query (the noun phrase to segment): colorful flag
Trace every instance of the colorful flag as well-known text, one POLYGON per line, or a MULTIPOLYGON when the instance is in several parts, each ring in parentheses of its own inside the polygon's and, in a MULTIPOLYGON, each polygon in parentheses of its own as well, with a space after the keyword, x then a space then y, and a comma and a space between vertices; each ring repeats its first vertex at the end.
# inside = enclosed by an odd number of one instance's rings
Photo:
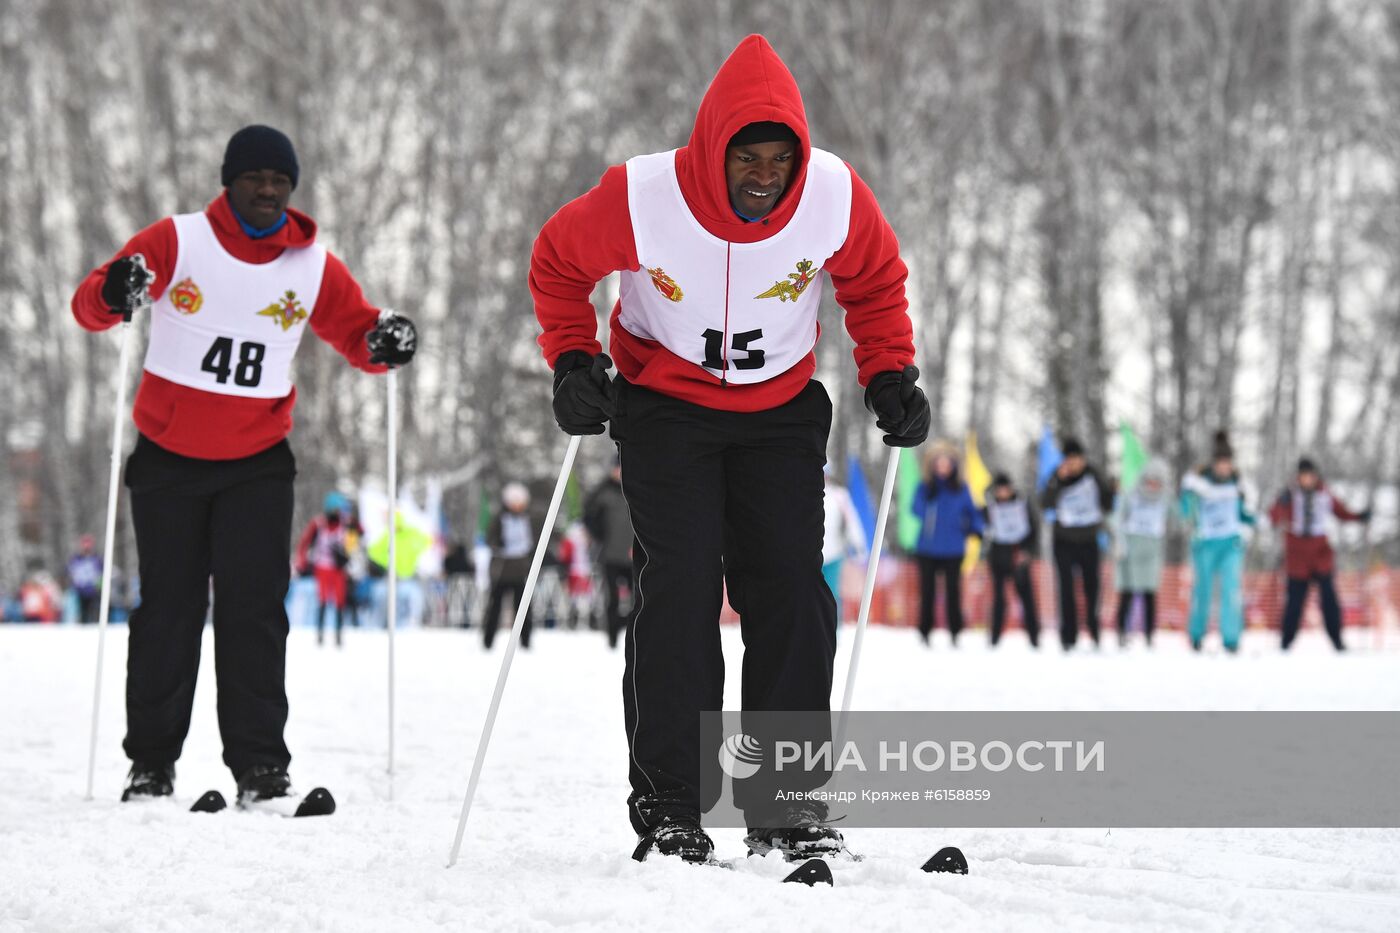
POLYGON ((484 487, 480 490, 478 518, 476 531, 478 540, 484 540, 490 526, 492 518, 492 498, 484 487))
POLYGON ((848 491, 853 507, 860 519, 863 527, 863 533, 868 552, 873 545, 874 533, 877 517, 863 470, 858 456, 851 454, 848 459, 847 479, 848 483, 848 491))
POLYGON ((916 492, 921 479, 921 473, 917 455, 911 448, 901 448, 899 455, 896 485, 897 486, 895 507, 897 511, 896 534, 899 547, 906 552, 912 552, 917 544, 921 528, 920 519, 911 511, 916 492))
POLYGON ((1054 435, 1048 424, 1044 426, 1038 449, 1037 482, 1037 490, 1044 490, 1050 478, 1063 460, 1063 455, 1055 440, 1054 435))
POLYGON ((563 515, 565 528, 571 524, 582 520, 583 512, 583 500, 581 488, 575 473, 571 471, 566 486, 563 507, 563 515))
MULTIPOLYGON (((966 436, 963 468, 964 478, 974 502, 980 509, 985 503, 985 493, 991 482, 991 476, 980 456, 975 431, 969 431, 966 436)), ((970 573, 975 567, 980 557, 981 538, 971 538, 968 543, 962 567, 963 574, 970 573)))
POLYGON ((1125 493, 1133 488, 1146 465, 1148 461, 1148 454, 1131 428, 1125 421, 1120 426, 1120 435, 1122 442, 1121 469, 1121 488, 1125 493))

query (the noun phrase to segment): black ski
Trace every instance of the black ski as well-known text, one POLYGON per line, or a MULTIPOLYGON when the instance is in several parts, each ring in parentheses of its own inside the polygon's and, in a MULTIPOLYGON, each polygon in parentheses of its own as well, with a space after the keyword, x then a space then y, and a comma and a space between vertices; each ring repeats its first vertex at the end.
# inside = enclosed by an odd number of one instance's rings
MULTIPOLYGON (((297 801, 294 809, 290 808, 291 799, 282 801, 288 806, 280 807, 275 806, 279 801, 265 801, 260 804, 249 806, 239 801, 238 810, 266 812, 288 818, 295 818, 332 815, 336 810, 336 803, 330 792, 324 787, 316 787, 297 801)), ((190 809, 191 812, 208 813, 217 813, 227 808, 227 802, 219 791, 210 789, 203 794, 190 809)))
POLYGON ((199 813, 216 813, 225 809, 227 805, 225 798, 218 790, 211 789, 205 792, 190 808, 190 812, 199 813))
POLYGON ((336 803, 330 792, 325 787, 316 787, 303 797, 293 815, 295 817, 327 816, 333 814, 336 809, 336 803))
POLYGON ((819 858, 813 858, 808 860, 783 879, 783 883, 800 883, 811 886, 821 883, 834 886, 833 874, 827 860, 819 858))
POLYGON ((922 867, 922 871, 932 873, 950 873, 964 875, 968 874, 968 863, 961 850, 956 847, 949 846, 937 851, 922 867))

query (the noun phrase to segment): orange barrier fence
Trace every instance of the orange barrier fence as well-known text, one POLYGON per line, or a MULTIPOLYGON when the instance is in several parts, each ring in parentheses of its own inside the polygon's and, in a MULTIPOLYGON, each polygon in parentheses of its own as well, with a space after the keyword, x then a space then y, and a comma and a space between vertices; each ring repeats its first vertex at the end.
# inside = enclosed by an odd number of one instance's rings
MULTIPOLYGON (((1368 571, 1340 571, 1335 580, 1345 628, 1395 627, 1395 606, 1400 603, 1400 572, 1383 567, 1368 571)), ((919 582, 916 562, 907 557, 887 556, 882 559, 871 611, 871 623, 910 627, 918 622, 919 582)), ((1248 572, 1244 579, 1245 626, 1250 629, 1279 629, 1287 586, 1282 572, 1248 572)), ((1185 630, 1190 609, 1192 570, 1188 564, 1166 566, 1157 598, 1157 628, 1185 630)), ((966 628, 984 628, 990 623, 992 587, 989 569, 984 562, 963 578, 962 605, 966 628)), ((1033 563, 1032 576, 1042 628, 1058 624, 1058 601, 1053 563, 1042 559, 1033 563)), ((841 579, 841 619, 854 620, 857 616, 866 567, 861 562, 847 561, 841 579)), ((1105 560, 1101 572, 1100 620, 1105 632, 1115 625, 1117 605, 1114 561, 1105 560)), ((1315 587, 1311 590, 1303 616, 1302 629, 1322 627, 1315 587)), ((1008 582, 1008 631, 1021 628, 1021 608, 1008 582)), ((730 623, 738 619, 726 602, 722 620, 730 623)), ((1139 609, 1135 609, 1129 626, 1140 629, 1139 609)), ((942 600, 938 600, 938 627, 944 627, 942 600)), ((1212 629, 1217 615, 1212 610, 1212 629)))

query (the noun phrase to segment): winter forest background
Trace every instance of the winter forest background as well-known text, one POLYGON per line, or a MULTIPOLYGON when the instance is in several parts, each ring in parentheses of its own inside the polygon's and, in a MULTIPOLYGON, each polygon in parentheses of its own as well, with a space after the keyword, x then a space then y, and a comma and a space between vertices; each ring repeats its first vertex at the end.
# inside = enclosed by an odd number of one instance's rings
MULTIPOLYGON (((216 194, 223 145, 238 126, 262 121, 286 130, 297 144, 303 174, 293 204, 311 214, 375 302, 404 311, 420 325, 421 353, 402 378, 403 476, 444 478, 446 515, 469 537, 481 497, 508 479, 551 477, 565 444, 553 421, 525 276, 531 243, 544 219, 628 155, 684 145, 703 88, 732 47, 749 31, 767 35, 803 87, 814 142, 852 162, 876 192, 903 245, 923 375, 939 434, 977 430, 986 462, 1028 478, 1041 425, 1082 436, 1095 459, 1113 466, 1118 424, 1125 422, 1179 474, 1203 459, 1213 430, 1228 426, 1252 486, 1271 495, 1302 451, 1315 454, 1360 507, 1400 480, 1400 339, 1400 3, 1357 0, 802 0, 762 4, 668 0, 318 0, 5 0, 0 6, 0 313, 0 581, 15 582, 30 560, 58 567, 79 532, 102 530, 117 337, 82 332, 67 307, 74 286, 137 230, 167 214, 200 209, 216 194)), ((298 361, 298 522, 335 486, 383 471, 384 383, 349 369, 328 347, 308 338, 298 361)), ((862 404, 838 310, 828 298, 820 370, 837 403, 832 461, 857 453, 878 478, 884 450, 862 404)), ((1394 521, 1378 523, 1367 546, 1397 560, 1394 521)), ((585 444, 585 480, 599 474, 608 444, 585 444)), ((614 296, 606 285, 595 294, 601 317, 614 296)))

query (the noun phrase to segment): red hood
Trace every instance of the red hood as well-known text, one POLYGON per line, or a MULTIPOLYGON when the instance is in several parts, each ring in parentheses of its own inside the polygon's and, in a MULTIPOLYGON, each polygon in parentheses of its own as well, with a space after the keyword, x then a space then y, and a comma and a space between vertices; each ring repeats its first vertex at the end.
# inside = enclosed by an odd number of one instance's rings
POLYGON ((220 193, 204 210, 221 242, 241 259, 253 263, 272 261, 285 249, 308 247, 315 241, 318 226, 310 217, 291 208, 287 208, 288 222, 274 234, 261 239, 253 239, 245 233, 229 203, 226 191, 220 193))
POLYGON ((704 227, 716 236, 734 242, 752 242, 776 234, 792 216, 804 186, 810 146, 805 110, 795 79, 769 43, 761 35, 750 35, 738 45, 716 74, 702 99, 688 145, 677 152, 676 165, 679 183, 689 207, 704 227), (729 199, 724 164, 726 145, 737 131, 749 123, 765 121, 785 123, 797 133, 801 150, 799 163, 781 199, 761 222, 745 222, 735 214, 729 199))

